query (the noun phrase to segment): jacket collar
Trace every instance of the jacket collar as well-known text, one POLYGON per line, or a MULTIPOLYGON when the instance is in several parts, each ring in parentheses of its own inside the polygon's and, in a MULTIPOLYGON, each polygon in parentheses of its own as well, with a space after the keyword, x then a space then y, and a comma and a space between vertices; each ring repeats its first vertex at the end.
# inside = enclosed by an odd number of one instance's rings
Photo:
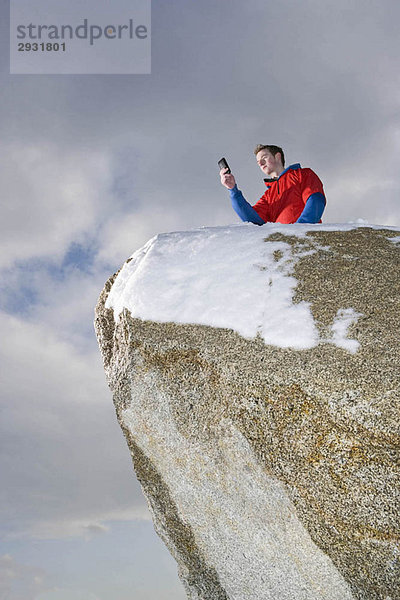
POLYGON ((290 165, 281 173, 279 177, 275 178, 264 178, 264 181, 266 184, 274 182, 279 180, 284 174, 290 170, 296 170, 301 168, 301 167, 300 163, 295 163, 291 165, 290 165))

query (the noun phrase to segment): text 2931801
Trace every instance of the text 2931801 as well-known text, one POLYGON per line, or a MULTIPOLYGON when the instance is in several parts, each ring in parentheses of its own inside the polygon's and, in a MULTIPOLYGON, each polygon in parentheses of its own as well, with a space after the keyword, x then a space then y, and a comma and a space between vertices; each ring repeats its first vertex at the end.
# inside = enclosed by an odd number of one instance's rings
POLYGON ((28 42, 24 43, 20 42, 18 45, 18 52, 28 51, 26 52, 32 51, 36 52, 37 51, 46 51, 50 52, 53 51, 57 52, 59 51, 66 52, 66 42, 60 43, 57 42, 53 43, 49 42, 45 43, 46 42, 38 43, 30 43, 28 42))

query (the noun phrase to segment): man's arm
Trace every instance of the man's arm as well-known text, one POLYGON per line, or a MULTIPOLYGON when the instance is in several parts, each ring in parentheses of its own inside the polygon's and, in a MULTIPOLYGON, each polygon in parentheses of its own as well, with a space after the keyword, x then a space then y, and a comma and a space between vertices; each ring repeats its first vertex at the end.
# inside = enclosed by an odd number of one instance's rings
POLYGON ((304 209, 302 213, 296 222, 299 223, 318 223, 320 220, 322 215, 325 208, 326 202, 325 196, 321 192, 317 192, 309 196, 304 209))
POLYGON ((241 191, 237 188, 236 184, 235 187, 229 190, 232 206, 237 214, 243 221, 247 222, 251 222, 258 225, 263 225, 265 222, 245 199, 241 191))
POLYGON ((300 169, 302 195, 302 199, 305 206, 302 213, 297 221, 299 223, 316 223, 320 221, 323 212, 326 204, 326 200, 322 183, 316 173, 309 168, 300 169))
POLYGON ((227 169, 222 169, 220 173, 221 179, 221 183, 229 190, 231 199, 232 206, 240 218, 244 221, 253 223, 259 225, 263 225, 265 222, 245 199, 241 191, 237 187, 235 179, 232 174, 227 172, 227 169))

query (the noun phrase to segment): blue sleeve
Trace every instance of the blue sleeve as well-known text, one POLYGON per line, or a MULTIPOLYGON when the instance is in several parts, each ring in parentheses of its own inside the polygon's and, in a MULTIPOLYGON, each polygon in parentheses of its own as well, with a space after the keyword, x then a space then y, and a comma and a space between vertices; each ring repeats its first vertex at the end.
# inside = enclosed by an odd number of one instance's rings
POLYGON ((308 199, 305 206, 303 211, 296 223, 318 223, 320 220, 322 215, 325 208, 326 202, 325 196, 321 193, 318 192, 311 195, 308 199))
POLYGON ((245 199, 241 191, 237 188, 236 184, 235 187, 229 190, 231 199, 232 206, 235 211, 242 220, 242 221, 251 222, 258 225, 263 225, 265 222, 245 199))

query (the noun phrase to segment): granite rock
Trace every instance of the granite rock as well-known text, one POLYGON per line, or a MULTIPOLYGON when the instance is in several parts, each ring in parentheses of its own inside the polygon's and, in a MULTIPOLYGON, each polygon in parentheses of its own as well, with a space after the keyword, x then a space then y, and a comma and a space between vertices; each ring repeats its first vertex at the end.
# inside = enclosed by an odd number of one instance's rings
POLYGON ((177 561, 180 576, 190 600, 273 600, 396 600, 400 598, 400 569, 399 402, 400 358, 398 350, 400 312, 399 245, 394 239, 398 234, 384 229, 357 227, 349 231, 312 231, 301 238, 279 233, 266 238, 265 243, 278 240, 290 246, 294 256, 293 273, 298 282, 293 302, 308 301, 322 341, 314 348, 298 350, 267 345, 260 337, 245 339, 232 330, 201 325, 152 322, 133 317, 127 309, 116 318, 112 309, 104 306, 117 274, 107 282, 96 307, 95 327, 119 422, 127 441, 137 476, 147 498, 156 530, 177 561), (356 344, 354 351, 333 343, 335 318, 350 306, 358 317, 347 332, 356 344))

